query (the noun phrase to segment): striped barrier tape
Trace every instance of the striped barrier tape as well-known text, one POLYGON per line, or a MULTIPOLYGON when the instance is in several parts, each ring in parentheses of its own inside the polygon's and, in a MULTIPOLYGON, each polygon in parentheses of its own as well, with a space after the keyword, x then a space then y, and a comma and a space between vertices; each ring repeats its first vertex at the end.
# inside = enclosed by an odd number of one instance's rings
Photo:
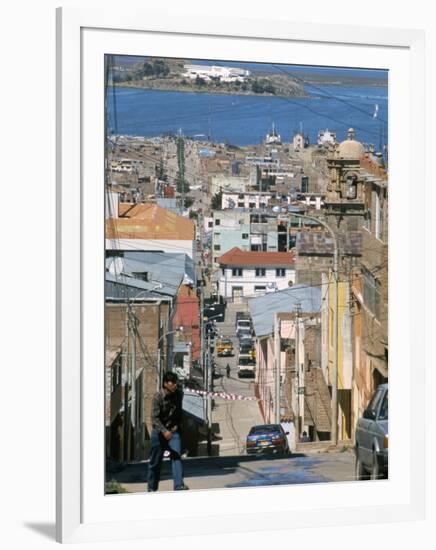
POLYGON ((187 388, 185 388, 185 392, 190 392, 202 396, 206 396, 215 397, 227 400, 234 400, 251 401, 255 401, 259 400, 255 397, 245 396, 242 395, 228 394, 224 392, 210 392, 203 390, 198 390, 187 388))

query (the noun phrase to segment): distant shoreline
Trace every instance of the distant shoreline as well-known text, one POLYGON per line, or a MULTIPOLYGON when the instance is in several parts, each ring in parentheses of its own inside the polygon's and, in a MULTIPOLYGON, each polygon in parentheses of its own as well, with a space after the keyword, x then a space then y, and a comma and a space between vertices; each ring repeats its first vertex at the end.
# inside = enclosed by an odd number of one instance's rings
MULTIPOLYGON (((200 88, 188 87, 184 88, 178 87, 155 87, 144 85, 138 82, 128 83, 130 82, 117 82, 110 85, 116 88, 121 88, 160 92, 166 92, 200 94, 223 95, 241 97, 286 98, 294 100, 316 98, 322 97, 317 94, 315 89, 312 93, 298 94, 289 94, 255 93, 251 91, 237 91, 221 89, 200 88)), ((357 80, 345 82, 334 80, 304 80, 305 84, 310 87, 312 85, 346 87, 365 87, 381 89, 387 88, 388 84, 372 81, 363 83, 357 80)))
POLYGON ((167 88, 161 87, 155 87, 143 85, 138 82, 128 83, 130 82, 117 82, 110 85, 116 88, 137 89, 147 91, 186 93, 193 93, 217 95, 229 95, 233 96, 275 98, 273 97, 282 98, 303 99, 307 99, 311 97, 311 94, 285 94, 259 93, 255 93, 249 90, 245 91, 237 91, 221 89, 217 88, 213 89, 207 88, 200 88, 188 87, 184 88, 180 87, 174 87, 168 86, 167 88))

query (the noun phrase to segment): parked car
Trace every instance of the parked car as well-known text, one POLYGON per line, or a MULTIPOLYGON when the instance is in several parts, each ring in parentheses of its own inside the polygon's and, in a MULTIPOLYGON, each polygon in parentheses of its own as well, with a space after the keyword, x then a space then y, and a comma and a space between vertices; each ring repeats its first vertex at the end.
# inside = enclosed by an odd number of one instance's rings
POLYGON ((377 479, 388 476, 388 384, 380 384, 377 389, 369 404, 363 413, 362 417, 358 419, 356 427, 355 444, 355 463, 356 479, 360 480, 365 479, 377 479))
POLYGON ((243 328, 239 328, 236 333, 239 340, 241 340, 245 338, 252 338, 252 328, 250 327, 245 327, 243 328))
POLYGON ((266 424, 264 425, 257 425, 252 427, 246 439, 246 448, 247 454, 277 454, 286 455, 290 454, 290 450, 287 438, 288 432, 285 432, 283 428, 280 424, 266 424))
POLYGON ((256 353, 254 345, 254 342, 252 338, 241 338, 240 342, 239 343, 239 350, 240 354, 244 354, 244 355, 248 354, 254 361, 256 358, 256 353))
POLYGON ((256 370, 256 362, 250 354, 239 354, 237 364, 237 372, 238 378, 255 378, 256 370))

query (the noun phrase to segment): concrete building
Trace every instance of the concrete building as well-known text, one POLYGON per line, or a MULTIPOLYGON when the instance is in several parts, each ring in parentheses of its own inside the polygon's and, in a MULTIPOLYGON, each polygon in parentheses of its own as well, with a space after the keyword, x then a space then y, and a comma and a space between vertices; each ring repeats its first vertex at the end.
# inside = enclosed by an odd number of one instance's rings
POLYGON ((258 298, 251 299, 248 303, 256 338, 256 376, 257 390, 265 423, 275 422, 278 413, 280 418, 290 420, 295 423, 298 416, 300 435, 304 429, 311 434, 313 440, 324 438, 330 432, 329 415, 331 403, 327 387, 320 368, 320 326, 321 292, 320 288, 296 285, 291 288, 258 298), (280 394, 277 394, 277 375, 280 371, 280 394), (296 354, 296 341, 298 341, 298 354, 296 354))
POLYGON ((261 252, 243 251, 235 247, 217 259, 220 269, 217 275, 217 291, 226 301, 240 302, 249 298, 285 289, 294 284, 295 280, 294 254, 287 252, 261 252))
POLYGON ((346 340, 347 358, 351 353, 353 378, 348 389, 349 379, 344 387, 347 403, 343 403, 342 412, 349 407, 350 413, 346 415, 346 431, 353 438, 355 424, 377 386, 388 379, 388 331, 387 327, 388 307, 388 247, 387 243, 388 197, 388 180, 381 156, 366 150, 362 144, 355 139, 355 132, 351 127, 346 138, 327 158, 329 178, 325 200, 325 214, 330 226, 334 228, 338 239, 340 263, 339 277, 343 286, 347 285, 342 307, 346 315, 352 307, 352 324, 347 321, 345 326, 340 325, 340 331, 346 340), (346 257, 343 240, 355 233, 360 235, 360 255, 346 257))
POLYGON ((240 192, 233 190, 225 190, 222 195, 222 210, 238 208, 251 209, 258 209, 267 207, 271 199, 272 195, 271 193, 260 193, 255 191, 251 192, 240 192))
POLYGON ((185 376, 189 377, 192 364, 199 361, 201 345, 200 336, 200 314, 199 299, 195 290, 190 286, 186 285, 182 285, 178 292, 175 307, 175 311, 172 318, 172 330, 183 328, 175 337, 176 345, 179 344, 180 353, 186 357, 182 357, 182 365, 179 364, 176 357, 174 359, 176 366, 183 367, 185 376), (183 349, 182 343, 185 343, 185 352, 183 349))
MULTIPOLYGON (((269 203, 270 209, 230 209, 213 212, 213 221, 208 223, 208 231, 213 230, 213 268, 218 267, 217 258, 236 246, 242 250, 270 252, 287 252, 295 246, 297 236, 302 230, 303 224, 300 218, 293 218, 292 214, 282 213, 283 208, 288 209, 287 201, 283 202, 272 198, 269 203)), ((310 227, 314 225, 311 221, 307 223, 310 227)))
POLYGON ((224 82, 244 82, 247 78, 251 74, 249 70, 236 67, 228 67, 222 66, 208 65, 184 64, 185 73, 182 75, 193 80, 197 78, 201 78, 207 81, 215 79, 224 82))
POLYGON ((353 361, 354 367, 352 412, 353 416, 353 426, 361 415, 378 385, 388 381, 388 184, 386 172, 381 172, 379 166, 364 162, 364 166, 370 175, 364 182, 366 203, 368 207, 368 214, 363 234, 361 267, 353 269, 351 290, 353 313, 353 361))
POLYGON ((150 448, 151 417, 151 397, 159 386, 159 370, 167 368, 169 354, 168 349, 169 343, 165 336, 169 332, 170 316, 177 289, 165 289, 165 293, 159 293, 150 283, 126 276, 114 276, 108 272, 106 276, 105 333, 105 386, 106 456, 109 460, 120 462, 146 459, 150 448))
MULTIPOLYGON (((322 284, 322 275, 332 269, 333 263, 334 245, 332 236, 313 223, 303 227, 292 228, 296 233, 295 250, 298 258, 297 265, 297 282, 312 285, 318 285, 322 284)), ((339 251, 344 268, 355 263, 360 259, 362 252, 362 235, 360 231, 340 232, 337 237, 339 251)))
POLYGON ((305 148, 306 144, 306 141, 304 136, 302 133, 298 132, 298 133, 294 134, 292 141, 294 151, 297 152, 301 151, 305 148))
POLYGON ((318 132, 317 143, 319 147, 327 147, 325 148, 333 147, 337 144, 336 137, 336 133, 328 130, 328 129, 324 130, 321 130, 318 132))
POLYGON ((247 176, 238 176, 222 174, 212 175, 210 182, 210 193, 214 195, 221 192, 232 191, 240 193, 247 191, 250 185, 250 178, 247 176))
MULTIPOLYGON (((105 386, 106 456, 109 461, 119 462, 147 459, 150 448, 151 418, 151 402, 153 394, 159 388, 162 375, 166 370, 173 370, 187 379, 190 374, 190 367, 200 351, 199 310, 198 298, 190 285, 173 283, 183 282, 185 269, 172 271, 168 270, 160 285, 140 278, 144 272, 138 271, 143 262, 121 258, 108 259, 110 266, 106 274, 105 337, 105 386), (124 261, 124 270, 113 275, 110 269, 116 264, 120 265, 120 260, 124 261)), ((196 455, 201 428, 204 423, 201 398, 186 394, 183 401, 183 444, 190 455, 196 455)), ((177 263, 180 268, 181 259, 177 263)))
MULTIPOLYGON (((351 404, 352 394, 353 366, 352 341, 352 319, 350 305, 350 284, 348 280, 343 280, 338 283, 338 340, 337 344, 338 386, 338 436, 340 440, 348 440, 352 438, 353 431, 352 420, 352 408, 351 404)), ((334 349, 334 328, 335 286, 333 272, 323 274, 322 285, 324 291, 321 311, 322 319, 322 353, 321 364, 324 376, 329 386, 333 385, 332 375, 335 350, 334 349)))
POLYGON ((223 254, 235 247, 245 250, 250 250, 250 215, 249 211, 236 210, 234 211, 213 211, 212 248, 212 268, 218 267, 217 259, 223 254))

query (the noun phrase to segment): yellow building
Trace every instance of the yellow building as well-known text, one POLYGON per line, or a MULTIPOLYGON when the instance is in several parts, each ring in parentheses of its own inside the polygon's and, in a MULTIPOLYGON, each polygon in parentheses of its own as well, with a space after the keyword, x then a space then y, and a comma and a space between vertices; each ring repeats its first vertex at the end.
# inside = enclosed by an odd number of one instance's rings
MULTIPOLYGON (((350 290, 348 281, 339 281, 338 286, 338 359, 338 436, 340 440, 351 439, 351 400, 352 378, 352 346, 351 319, 349 306, 350 300, 350 290)), ((333 383, 334 353, 334 314, 336 286, 333 273, 323 274, 323 313, 324 349, 326 350, 324 359, 325 377, 330 387, 333 383)))

